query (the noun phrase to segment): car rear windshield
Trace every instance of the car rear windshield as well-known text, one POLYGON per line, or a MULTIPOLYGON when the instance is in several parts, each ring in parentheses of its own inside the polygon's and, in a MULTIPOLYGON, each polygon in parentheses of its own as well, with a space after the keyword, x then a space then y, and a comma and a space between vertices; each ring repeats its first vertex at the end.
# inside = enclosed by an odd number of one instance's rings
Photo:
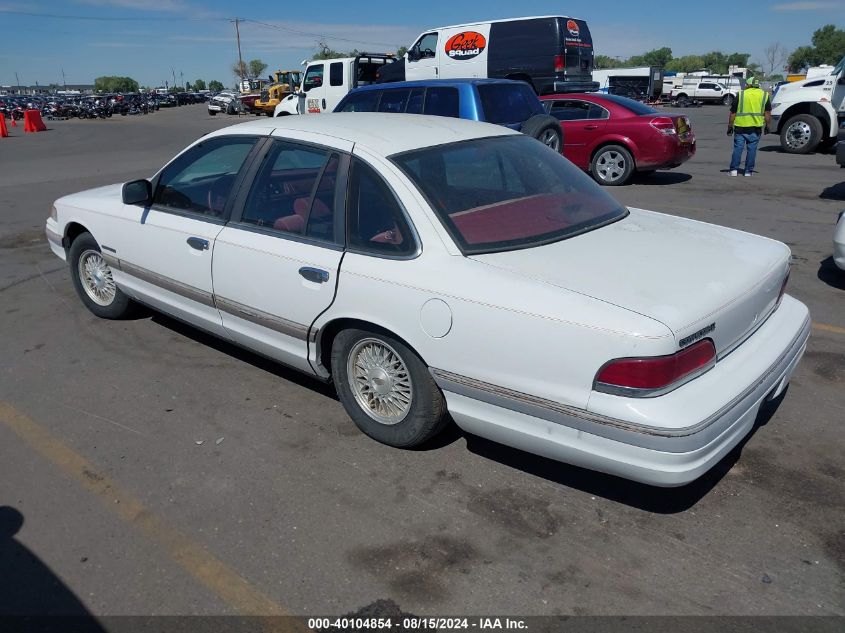
POLYGON ((536 115, 545 114, 542 104, 531 87, 523 83, 479 84, 477 88, 484 112, 486 122, 503 125, 521 123, 536 115))
POLYGON ((597 228, 627 215, 627 210, 566 159, 533 138, 521 135, 514 135, 459 142, 393 155, 392 159, 424 195, 465 255, 532 247, 564 239, 597 228))
POLYGON ((637 115, 645 115, 658 113, 658 111, 652 107, 638 101, 623 96, 608 94, 604 94, 602 98, 625 108, 637 115))

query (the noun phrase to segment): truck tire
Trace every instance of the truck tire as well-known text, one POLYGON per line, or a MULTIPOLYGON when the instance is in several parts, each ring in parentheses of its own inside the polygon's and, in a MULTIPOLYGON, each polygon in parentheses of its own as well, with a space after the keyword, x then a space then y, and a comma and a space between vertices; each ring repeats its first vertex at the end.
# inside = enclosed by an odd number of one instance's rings
POLYGON ((534 115, 523 123, 520 130, 521 132, 538 140, 551 149, 559 153, 563 150, 563 131, 560 122, 555 118, 549 115, 534 115))
POLYGON ((733 105, 734 97, 732 94, 725 94, 722 100, 723 105, 730 107, 733 105))
POLYGON ((780 137, 781 147, 785 152, 793 154, 806 154, 814 151, 822 139, 822 123, 815 117, 808 114, 799 114, 788 119, 781 129, 780 137))
POLYGON ((672 98, 672 105, 682 105, 688 101, 688 96, 684 93, 680 93, 672 98))

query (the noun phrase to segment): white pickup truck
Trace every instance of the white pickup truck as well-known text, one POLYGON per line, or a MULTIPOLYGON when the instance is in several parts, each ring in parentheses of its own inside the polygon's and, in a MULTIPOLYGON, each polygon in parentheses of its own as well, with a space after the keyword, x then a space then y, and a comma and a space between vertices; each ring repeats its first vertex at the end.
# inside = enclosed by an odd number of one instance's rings
POLYGON ((281 100, 274 110, 274 116, 283 116, 295 114, 314 114, 332 111, 344 96, 352 89, 376 82, 377 72, 387 64, 393 62, 396 58, 391 54, 363 53, 355 57, 311 61, 306 66, 302 82, 298 90, 281 100))
POLYGON ((680 87, 672 90, 669 94, 669 98, 673 104, 681 104, 694 101, 716 103, 720 102, 726 105, 731 105, 736 97, 736 92, 730 89, 723 84, 709 81, 686 83, 680 87))

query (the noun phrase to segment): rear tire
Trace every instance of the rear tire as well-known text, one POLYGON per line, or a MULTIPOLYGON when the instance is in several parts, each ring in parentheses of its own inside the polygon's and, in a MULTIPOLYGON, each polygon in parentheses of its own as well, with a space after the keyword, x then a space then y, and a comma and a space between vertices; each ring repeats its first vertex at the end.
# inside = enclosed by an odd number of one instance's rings
POLYGON ((350 417, 362 432, 381 443, 400 448, 408 448, 420 445, 439 433, 448 422, 445 400, 422 360, 402 342, 386 334, 357 329, 349 329, 340 332, 335 338, 332 347, 331 364, 334 383, 341 402, 350 417))
POLYGON ((781 147, 785 152, 793 154, 805 154, 813 152, 819 144, 822 138, 822 123, 815 117, 808 114, 800 114, 790 118, 782 127, 780 135, 781 147))
POLYGON ((521 132, 538 140, 551 149, 561 154, 563 147, 563 133, 560 121, 549 115, 535 115, 524 122, 520 130, 521 132))
POLYGON ((616 186, 623 185, 630 181, 635 169, 633 157, 627 149, 619 145, 608 145, 597 150, 590 164, 590 172, 592 176, 599 184, 607 186, 616 186))
POLYGON ((728 107, 732 106, 734 98, 732 94, 725 94, 722 100, 723 105, 728 106, 728 107))
POLYGON ((86 232, 79 235, 73 242, 68 253, 68 259, 72 280, 77 293, 85 306, 98 317, 108 319, 122 319, 131 313, 134 305, 130 298, 121 291, 114 283, 111 269, 102 256, 99 245, 90 233, 86 232))

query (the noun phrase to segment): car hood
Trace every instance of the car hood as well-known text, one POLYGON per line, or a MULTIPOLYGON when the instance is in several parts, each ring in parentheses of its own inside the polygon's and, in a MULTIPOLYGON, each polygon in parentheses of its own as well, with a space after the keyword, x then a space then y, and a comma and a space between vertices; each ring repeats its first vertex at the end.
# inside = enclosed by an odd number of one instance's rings
POLYGON ((56 202, 56 204, 78 207, 88 209, 93 204, 97 204, 105 200, 122 202, 122 191, 123 183, 119 183, 91 189, 61 197, 56 202))
POLYGON ((780 242, 732 229, 633 208, 627 218, 585 234, 544 246, 506 252, 471 256, 474 260, 519 274, 531 279, 583 294, 657 320, 671 329, 680 345, 684 346, 699 338, 712 338, 720 355, 726 353, 764 321, 776 306, 783 281, 788 270, 790 250, 780 242))

